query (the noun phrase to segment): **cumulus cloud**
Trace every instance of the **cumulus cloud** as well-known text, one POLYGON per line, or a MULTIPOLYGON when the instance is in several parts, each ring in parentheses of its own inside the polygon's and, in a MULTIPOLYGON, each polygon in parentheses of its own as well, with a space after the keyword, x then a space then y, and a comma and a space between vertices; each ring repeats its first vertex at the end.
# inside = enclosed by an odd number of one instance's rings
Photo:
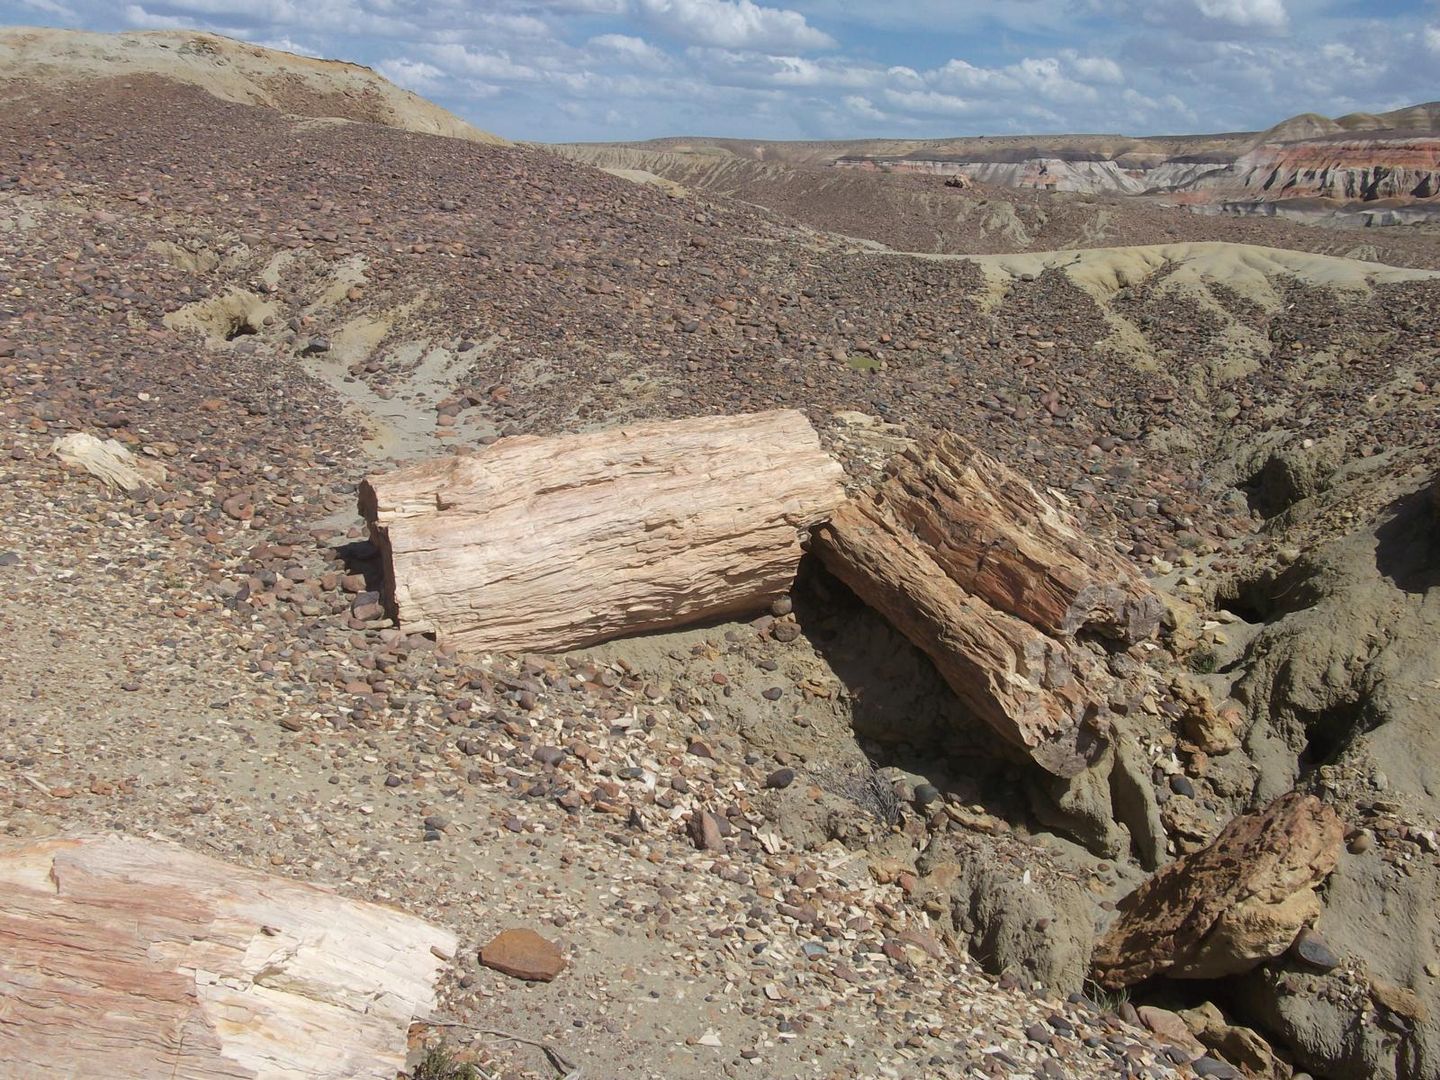
POLYGON ((902 90, 893 88, 885 90, 885 99, 899 110, 931 115, 958 116, 973 112, 977 109, 977 103, 954 95, 934 91, 902 90))
POLYGON ((867 98, 861 95, 848 95, 843 98, 843 102, 846 108, 857 116, 869 121, 882 122, 888 119, 888 114, 879 109, 867 98))
POLYGON ((817 60, 793 55, 773 55, 759 52, 692 47, 685 54, 704 73, 714 81, 724 85, 743 86, 806 87, 866 87, 875 85, 884 79, 884 73, 872 65, 831 58, 817 60))
POLYGON ((431 46, 428 53, 444 72, 478 78, 505 81, 531 81, 538 77, 538 71, 530 65, 516 62, 506 53, 473 49, 458 43, 431 46))
POLYGON ((314 58, 321 58, 325 55, 323 51, 311 45, 293 40, 287 36, 274 39, 261 40, 255 43, 263 47, 314 58))
POLYGON ((180 16, 165 15, 151 12, 140 5, 132 3, 124 6, 123 15, 127 24, 138 29, 157 29, 164 30, 193 28, 195 24, 192 19, 180 16))
POLYGON ((403 57, 384 60, 378 63, 375 67, 381 75, 400 86, 421 94, 433 93, 443 85, 445 72, 432 64, 403 57))
POLYGON ((1196 0, 1196 7, 1204 17, 1237 27, 1259 27, 1272 30, 1283 29, 1289 22, 1284 0, 1196 0))
POLYGON ((670 66, 670 59, 664 51, 639 37, 615 33, 608 33, 590 38, 586 45, 594 52, 609 55, 622 61, 641 67, 660 70, 670 66))
POLYGON ((40 13, 57 17, 69 21, 78 19, 79 15, 76 10, 56 0, 19 0, 19 5, 23 12, 27 10, 32 13, 40 13))
POLYGON ((737 49, 754 49, 771 52, 806 51, 835 47, 838 43, 829 35, 809 25, 804 16, 797 11, 761 6, 750 0, 634 0, 635 11, 641 18, 660 32, 689 43, 737 49))
POLYGON ((1061 51, 1060 56, 1079 78, 1091 82, 1113 85, 1124 84, 1124 71, 1115 60, 1107 57, 1081 55, 1071 48, 1061 51))

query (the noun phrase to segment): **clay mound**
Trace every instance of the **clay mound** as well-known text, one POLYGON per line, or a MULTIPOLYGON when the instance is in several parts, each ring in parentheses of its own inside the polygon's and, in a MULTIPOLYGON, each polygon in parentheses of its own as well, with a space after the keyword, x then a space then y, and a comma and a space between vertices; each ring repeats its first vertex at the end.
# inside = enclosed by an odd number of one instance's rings
POLYGON ((314 59, 211 34, 193 31, 154 31, 107 34, 29 27, 0 29, 0 97, 7 97, 5 82, 24 81, 56 86, 124 76, 153 75, 197 86, 221 100, 273 108, 292 115, 380 124, 403 130, 505 146, 507 141, 471 125, 438 106, 389 82, 368 67, 339 61, 314 59))
POLYGON ((1235 243, 1200 242, 969 257, 980 265, 993 285, 1028 276, 1037 276, 1047 269, 1062 269, 1078 286, 1101 301, 1164 270, 1175 284, 1221 283, 1273 310, 1280 304, 1281 292, 1276 285, 1289 278, 1307 285, 1362 292, 1376 285, 1440 277, 1435 271, 1393 267, 1360 260, 1235 243))
POLYGON ((1306 141, 1330 137, 1342 137, 1359 133, 1375 135, 1386 133, 1401 135, 1432 135, 1440 133, 1440 102, 1431 102, 1407 107, 1380 114, 1353 113, 1334 119, 1315 113, 1308 113, 1289 118, 1260 134, 1255 140, 1255 147, 1269 143, 1306 141))

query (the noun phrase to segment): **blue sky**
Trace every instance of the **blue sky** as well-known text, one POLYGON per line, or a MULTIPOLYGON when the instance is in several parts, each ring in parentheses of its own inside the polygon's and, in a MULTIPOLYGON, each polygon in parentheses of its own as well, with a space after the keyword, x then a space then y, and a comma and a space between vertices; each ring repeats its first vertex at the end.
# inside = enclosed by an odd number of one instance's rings
POLYGON ((1298 112, 1378 111, 1440 98, 1440 0, 774 0, 275 0, 0 0, 0 22, 106 30, 200 28, 298 52, 363 62, 481 126, 511 138, 545 140, 626 140, 682 134, 787 139, 1118 131, 1134 134, 1261 129, 1298 112))

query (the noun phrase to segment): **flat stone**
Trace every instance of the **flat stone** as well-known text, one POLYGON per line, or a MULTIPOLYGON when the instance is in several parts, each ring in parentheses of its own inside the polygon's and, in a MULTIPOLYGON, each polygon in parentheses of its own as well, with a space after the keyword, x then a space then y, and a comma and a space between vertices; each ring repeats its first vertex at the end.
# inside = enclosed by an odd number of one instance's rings
POLYGON ((504 930, 480 950, 480 960, 485 966, 516 978, 531 981, 550 982, 566 968, 566 962, 558 946, 528 928, 504 930))
POLYGON ((1191 1062, 1191 1067, 1198 1077, 1211 1078, 1218 1080, 1243 1080, 1243 1073, 1227 1063, 1208 1056, 1203 1056, 1191 1062))
POLYGON ((1292 945, 1290 951, 1293 957, 1307 966, 1322 972, 1332 970, 1340 965, 1340 960, 1321 935, 1313 929, 1306 929, 1299 934, 1292 945))

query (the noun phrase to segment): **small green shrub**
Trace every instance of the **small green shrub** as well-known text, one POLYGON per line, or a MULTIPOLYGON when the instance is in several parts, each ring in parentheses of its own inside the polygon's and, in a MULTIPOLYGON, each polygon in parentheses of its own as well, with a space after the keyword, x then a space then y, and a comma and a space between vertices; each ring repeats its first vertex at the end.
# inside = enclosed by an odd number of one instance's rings
POLYGON ((457 1061, 453 1050, 446 1044, 440 1043, 428 1047, 424 1057, 412 1074, 412 1080, 481 1080, 480 1072, 474 1065, 457 1061))

